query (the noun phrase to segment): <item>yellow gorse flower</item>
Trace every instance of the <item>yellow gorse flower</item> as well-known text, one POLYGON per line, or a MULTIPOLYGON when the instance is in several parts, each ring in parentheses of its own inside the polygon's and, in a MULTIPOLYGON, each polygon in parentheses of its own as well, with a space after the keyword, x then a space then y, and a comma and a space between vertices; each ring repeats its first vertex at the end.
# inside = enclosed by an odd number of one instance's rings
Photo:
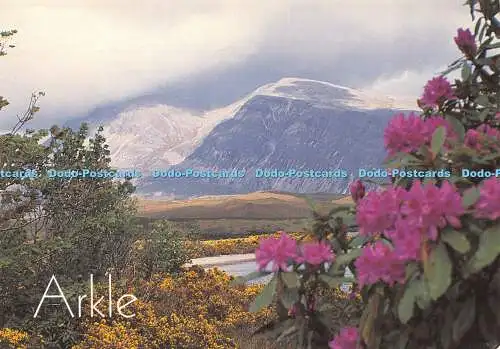
POLYGON ((18 349, 22 349, 27 348, 26 343, 28 341, 29 337, 27 333, 22 331, 17 330, 8 328, 2 328, 0 331, 0 348, 2 343, 9 345, 18 349))

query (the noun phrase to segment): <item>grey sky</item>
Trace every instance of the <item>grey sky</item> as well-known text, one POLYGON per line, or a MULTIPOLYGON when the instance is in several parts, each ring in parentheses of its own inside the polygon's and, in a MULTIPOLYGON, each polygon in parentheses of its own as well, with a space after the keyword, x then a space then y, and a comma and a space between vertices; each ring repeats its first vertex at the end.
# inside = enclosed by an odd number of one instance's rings
POLYGON ((459 56, 452 39, 457 27, 470 26, 471 20, 462 0, 350 0, 261 0, 250 2, 246 0, 37 0, 0 0, 0 22, 3 29, 17 28, 19 32, 15 39, 16 48, 0 59, 0 94, 8 97, 12 105, 0 114, 0 129, 11 124, 15 114, 24 108, 31 91, 39 89, 48 93, 41 103, 42 111, 39 117, 48 122, 57 115, 60 119, 88 111, 102 103, 130 98, 153 92, 159 98, 171 103, 203 108, 228 103, 258 86, 285 76, 294 76, 328 81, 352 87, 374 89, 389 94, 418 95, 424 82, 442 67, 459 56))

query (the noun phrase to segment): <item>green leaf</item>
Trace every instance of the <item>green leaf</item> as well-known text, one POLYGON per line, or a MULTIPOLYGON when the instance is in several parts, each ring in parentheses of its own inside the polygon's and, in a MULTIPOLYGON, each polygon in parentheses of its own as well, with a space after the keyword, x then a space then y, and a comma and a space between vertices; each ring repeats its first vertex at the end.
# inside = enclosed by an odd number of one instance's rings
POLYGON ((360 256, 362 252, 362 250, 358 248, 355 248, 348 252, 337 256, 334 263, 334 270, 337 270, 342 267, 347 265, 360 256))
POLYGON ((478 188, 476 187, 471 187, 464 191, 462 199, 462 203, 465 208, 466 208, 470 207, 476 203, 480 196, 480 192, 478 188))
POLYGON ((368 237, 359 235, 355 237, 349 242, 349 247, 352 248, 357 248, 362 246, 368 239, 368 237))
POLYGON ((276 291, 277 281, 278 279, 275 275, 270 281, 263 289, 259 295, 255 299, 252 303, 249 308, 249 312, 257 312, 262 309, 270 305, 273 301, 276 291))
POLYGON ((452 264, 448 252, 444 243, 440 242, 431 252, 429 256, 429 263, 424 263, 424 272, 429 285, 430 296, 434 300, 436 300, 443 295, 451 284, 452 280, 452 264))
POLYGON ((440 73, 440 75, 447 75, 456 70, 459 69, 460 65, 456 64, 457 65, 452 65, 450 66, 445 70, 440 73))
POLYGON ((296 334, 299 330, 295 325, 292 325, 285 330, 280 331, 280 334, 276 340, 277 343, 283 342, 286 339, 296 334))
POLYGON ((242 285, 252 280, 265 276, 270 274, 268 272, 260 271, 256 271, 248 274, 244 276, 239 276, 234 279, 230 282, 230 285, 234 286, 238 285, 242 285))
POLYGON ((265 324, 257 330, 253 332, 254 335, 261 334, 265 334, 266 337, 275 339, 275 340, 279 341, 280 336, 283 337, 290 331, 290 327, 293 327, 295 320, 293 319, 287 319, 278 323, 274 323, 271 329, 269 329, 269 324, 265 324))
POLYGON ((470 78, 472 70, 470 64, 469 66, 468 62, 464 62, 462 67, 461 76, 463 81, 467 81, 470 78))
POLYGON ((490 111, 489 107, 484 109, 478 114, 478 119, 482 122, 484 122, 488 115, 490 111))
POLYGON ((475 103, 476 103, 482 106, 488 106, 490 104, 489 101, 488 97, 485 95, 480 95, 475 99, 475 103))
POLYGON ((476 318, 476 299, 474 295, 471 298, 467 299, 460 309, 458 316, 453 324, 452 332, 452 336, 455 343, 459 343, 460 341, 467 332, 470 329, 476 318))
POLYGON ((474 36, 477 37, 479 33, 480 27, 481 29, 481 25, 483 18, 481 17, 477 20, 474 30, 474 36))
POLYGON ((495 153, 488 155, 482 156, 482 159, 487 162, 494 160, 500 159, 500 152, 496 153, 495 153))
POLYGON ((290 309, 294 303, 295 304, 299 299, 299 295, 298 290, 297 288, 285 288, 282 295, 281 295, 280 299, 285 308, 290 309))
POLYGON ((398 316, 401 322, 405 324, 410 320, 413 315, 414 310, 414 306, 416 299, 418 290, 418 286, 416 282, 410 282, 405 288, 403 296, 400 300, 398 304, 398 316))
POLYGON ((441 237, 444 242, 445 242, 455 250, 460 253, 465 254, 470 250, 471 246, 469 241, 466 236, 462 233, 458 231, 451 229, 447 229, 442 232, 441 237))
POLYGON ((418 288, 417 305, 418 305, 420 309, 424 310, 428 308, 429 307, 431 303, 430 290, 428 282, 424 279, 419 279, 418 282, 418 288))
POLYGON ((401 332, 402 331, 398 331, 399 333, 399 338, 397 348, 400 349, 406 349, 408 345, 409 341, 409 335, 407 331, 401 332))
POLYGON ((294 288, 298 286, 299 284, 299 278, 297 273, 295 272, 284 272, 280 273, 281 277, 287 288, 294 288))
POLYGON ((500 224, 496 224, 496 225, 487 229, 479 235, 479 244, 478 249, 473 257, 470 262, 469 271, 476 272, 480 270, 493 262, 497 258, 500 253, 500 224))
POLYGON ((352 279, 347 278, 343 277, 333 277, 325 274, 321 274, 319 277, 320 280, 326 283, 329 287, 334 288, 341 286, 344 283, 348 282, 352 282, 352 279))
POLYGON ((434 131, 431 142, 431 148, 433 155, 437 155, 441 150, 445 142, 446 136, 446 129, 442 126, 440 126, 434 131))
POLYGON ((495 43, 491 44, 490 44, 486 46, 488 50, 489 49, 493 49, 500 48, 500 42, 495 43))
POLYGON ((480 58, 476 60, 476 63, 479 65, 491 65, 492 63, 492 62, 491 58, 480 58))
POLYGON ((384 162, 384 166, 391 168, 397 168, 401 167, 405 165, 417 165, 423 163, 420 159, 415 156, 411 154, 401 152, 394 155, 388 160, 384 162))
POLYGON ((452 343, 452 331, 453 323, 455 318, 452 307, 447 307, 445 311, 443 322, 440 326, 440 340, 443 348, 450 348, 450 344, 452 343))
POLYGON ((449 115, 446 116, 447 121, 451 124, 460 141, 463 141, 466 131, 464 126, 456 117, 449 115))

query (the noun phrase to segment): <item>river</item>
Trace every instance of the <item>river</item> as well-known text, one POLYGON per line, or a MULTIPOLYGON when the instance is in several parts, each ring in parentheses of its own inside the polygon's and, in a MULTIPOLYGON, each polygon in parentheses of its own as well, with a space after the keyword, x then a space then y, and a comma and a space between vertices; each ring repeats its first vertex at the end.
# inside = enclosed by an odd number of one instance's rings
MULTIPOLYGON (((189 265, 198 265, 206 268, 207 269, 216 267, 234 276, 243 276, 251 273, 257 271, 257 265, 255 261, 255 254, 244 254, 242 255, 230 255, 209 257, 194 259, 192 261, 189 265)), ((270 281, 271 275, 269 275, 249 282, 250 284, 270 281)), ((345 277, 353 277, 353 274, 346 268, 345 277)), ((344 284, 341 288, 347 291, 349 288, 349 284, 344 284)))

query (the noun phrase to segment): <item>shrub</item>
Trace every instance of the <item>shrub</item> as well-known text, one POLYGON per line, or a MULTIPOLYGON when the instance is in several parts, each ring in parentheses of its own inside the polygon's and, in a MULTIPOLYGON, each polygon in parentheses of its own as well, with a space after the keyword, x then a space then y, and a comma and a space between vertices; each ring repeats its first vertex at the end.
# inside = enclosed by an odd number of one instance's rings
MULTIPOLYGON (((197 258, 213 256, 236 254, 242 254, 253 253, 259 244, 260 239, 272 236, 276 236, 280 233, 268 234, 252 235, 240 238, 235 238, 211 240, 195 240, 197 241, 188 240, 184 242, 185 249, 188 251, 190 258, 197 258)), ((296 232, 298 233, 289 233, 296 239, 306 239, 311 237, 308 234, 296 232)))
POLYGON ((184 232, 171 222, 165 221, 157 221, 153 223, 152 230, 148 233, 146 238, 136 241, 133 251, 133 268, 137 275, 148 278, 157 273, 167 273, 178 272, 181 266, 186 263, 189 259, 183 243, 185 237, 184 232))
POLYGON ((384 132, 385 146, 388 152, 387 168, 404 171, 409 175, 394 175, 387 187, 365 193, 364 185, 358 181, 352 184, 351 191, 355 206, 338 207, 324 217, 317 215, 315 231, 318 241, 312 245, 297 245, 287 234, 261 242, 256 252, 261 271, 247 278, 269 274, 268 264, 272 265, 273 278, 253 304, 252 309, 257 310, 268 305, 276 298, 285 306, 292 306, 297 318, 294 323, 283 321, 282 335, 297 334, 299 348, 364 349, 465 349, 496 348, 500 343, 500 181, 497 173, 500 163, 500 55, 490 51, 500 48, 500 24, 497 19, 500 8, 497 1, 468 1, 473 17, 480 12, 474 31, 459 29, 454 40, 464 56, 450 66, 449 71, 461 69, 461 78, 451 83, 443 76, 435 77, 428 82, 418 103, 422 110, 421 114, 395 115, 384 132), (355 274, 355 283, 365 305, 361 317, 335 333, 335 339, 316 319, 324 318, 324 309, 318 306, 314 289, 320 284, 334 287, 342 281, 346 266, 355 274), (361 235, 351 241, 346 240, 347 222, 355 218, 361 235), (491 175, 466 177, 463 170, 482 171, 491 175))
MULTIPOLYGON (((135 281, 135 286, 129 286, 127 291, 136 295, 140 300, 134 303, 136 316, 130 319, 94 322, 89 318, 83 327, 84 339, 72 349, 95 348, 119 348, 118 343, 125 348, 137 348, 137 343, 141 343, 140 348, 148 349, 159 348, 213 349, 218 348, 244 348, 257 342, 264 349, 276 348, 269 341, 268 336, 257 336, 256 340, 252 339, 252 334, 261 332, 267 328, 272 328, 279 322, 272 310, 272 305, 255 312, 249 312, 248 306, 265 286, 261 284, 233 286, 234 278, 219 269, 204 270, 198 267, 192 267, 177 275, 156 274, 150 281, 135 281)), ((333 304, 332 314, 336 314, 336 328, 346 323, 350 323, 349 315, 350 308, 357 304, 358 313, 361 305, 359 299, 354 301, 342 291, 324 288, 322 296, 333 304)), ((286 314, 287 318, 292 319, 294 314, 286 314)))

